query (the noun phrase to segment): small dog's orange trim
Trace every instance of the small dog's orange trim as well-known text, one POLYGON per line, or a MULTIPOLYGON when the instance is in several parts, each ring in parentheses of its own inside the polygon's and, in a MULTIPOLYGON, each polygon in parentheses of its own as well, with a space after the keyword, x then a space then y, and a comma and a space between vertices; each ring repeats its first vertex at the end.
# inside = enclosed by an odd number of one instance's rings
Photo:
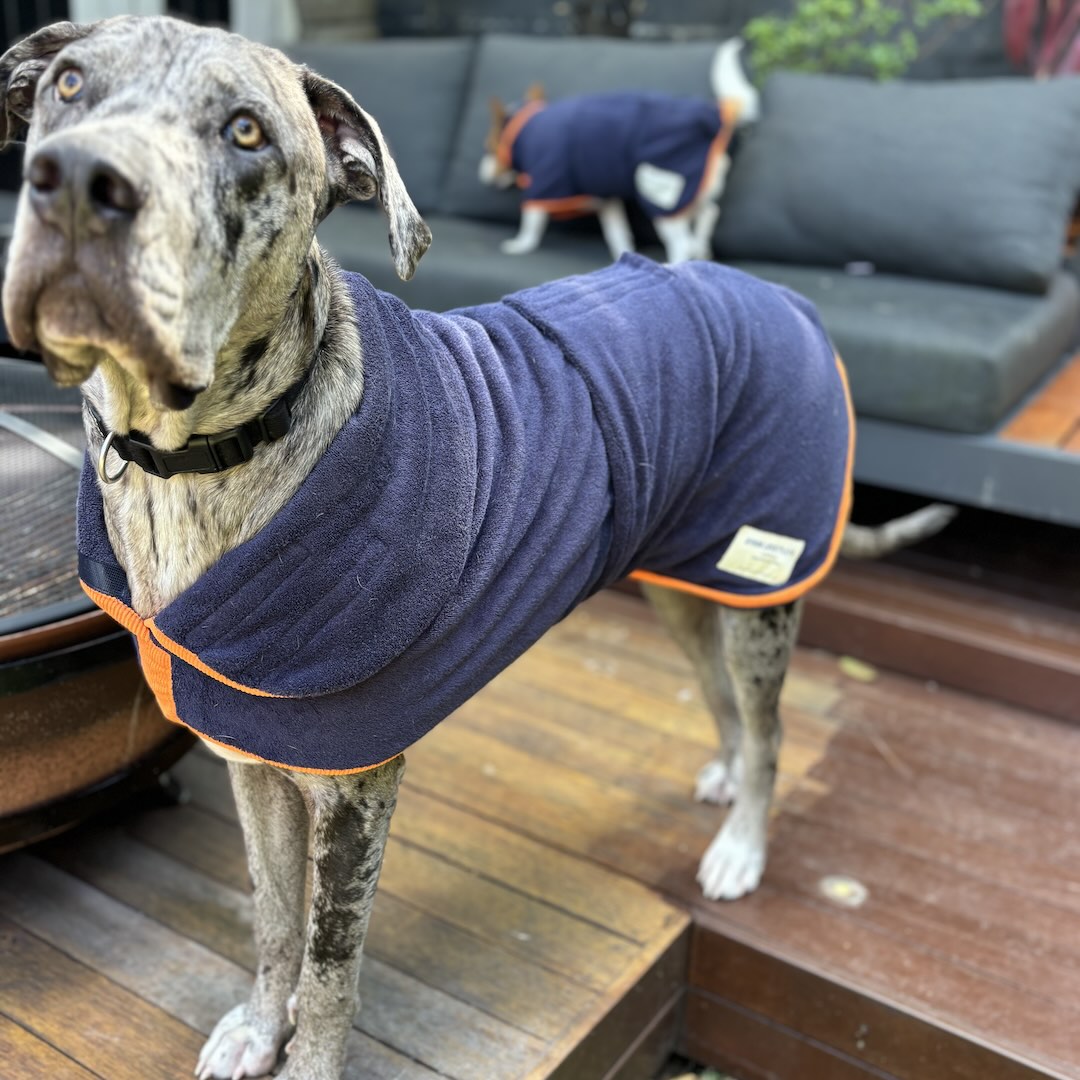
POLYGON ((545 107, 546 103, 541 100, 534 100, 527 103, 512 116, 505 126, 500 136, 495 153, 496 161, 503 170, 511 168, 513 143, 528 120, 545 107))
POLYGON ((683 209, 673 214, 663 216, 669 220, 675 220, 692 214, 698 209, 700 201, 711 188, 715 174, 721 159, 729 147, 740 111, 739 103, 732 101, 718 103, 721 119, 721 127, 711 144, 707 153, 706 163, 698 189, 693 198, 683 209))
POLYGON ((522 209, 539 209, 547 212, 556 217, 574 217, 595 213, 604 200, 590 195, 577 195, 559 198, 539 200, 523 200, 522 209))
POLYGON ((631 579, 691 594, 731 607, 743 609, 777 606, 798 599, 820 582, 831 570, 839 554, 845 528, 850 514, 852 498, 852 483, 855 443, 855 420, 845 368, 838 355, 836 361, 843 388, 849 427, 849 434, 843 496, 825 560, 811 575, 797 583, 777 591, 752 595, 734 594, 644 570, 635 570, 629 575, 631 579))

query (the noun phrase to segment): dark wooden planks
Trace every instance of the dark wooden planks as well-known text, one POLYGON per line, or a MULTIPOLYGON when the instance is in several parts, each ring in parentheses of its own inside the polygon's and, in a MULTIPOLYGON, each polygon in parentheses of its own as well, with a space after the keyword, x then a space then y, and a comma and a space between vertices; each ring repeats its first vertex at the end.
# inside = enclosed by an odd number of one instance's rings
POLYGON ((946 581, 896 567, 881 565, 840 565, 807 602, 801 640, 836 653, 853 655, 890 669, 1075 722, 1080 721, 1080 621, 1073 614, 1017 598, 1009 598, 974 585, 946 581))
MULTIPOLYGON (((851 1012, 863 1001, 890 1001, 899 1033, 896 1059, 876 1063, 856 1045, 832 1044, 789 1017, 791 1039, 820 1043, 814 1051, 793 1046, 791 1053, 823 1054, 837 1075, 895 1069, 898 1076, 921 1076, 926 1062, 917 1024, 935 1035, 934 1054, 960 1062, 958 1076, 998 1075, 999 1063, 1017 1062, 1015 1076, 1065 1075, 1080 1062, 1075 1009, 1080 991, 1073 947, 1077 889, 1070 767, 1080 754, 1079 733, 1042 717, 884 674, 868 685, 847 680, 827 654, 800 651, 786 704, 786 771, 765 886, 757 895, 732 906, 701 903, 692 870, 721 815, 686 801, 684 776, 706 757, 711 727, 688 685, 686 668, 637 600, 604 595, 558 629, 436 737, 417 748, 410 765, 412 782, 431 795, 619 869, 682 899, 715 939, 769 944, 768 955, 814 971, 820 987, 848 987, 851 1012), (872 900, 857 913, 836 908, 816 891, 822 875, 846 872, 867 881, 872 900)), ((738 987, 700 987, 734 1010, 749 1008, 738 987)), ((691 995, 686 1043, 704 1035, 692 1020, 712 1012, 691 995)), ((763 1030, 788 1026, 759 1001, 763 1030)))

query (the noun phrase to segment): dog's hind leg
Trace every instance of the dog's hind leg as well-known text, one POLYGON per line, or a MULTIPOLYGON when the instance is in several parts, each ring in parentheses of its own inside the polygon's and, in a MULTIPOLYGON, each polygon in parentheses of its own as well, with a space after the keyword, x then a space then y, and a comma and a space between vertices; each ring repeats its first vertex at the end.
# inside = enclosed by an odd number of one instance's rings
POLYGON ((295 780, 310 808, 313 826, 313 882, 306 943, 296 996, 297 1030, 287 1049, 288 1061, 277 1080, 339 1080, 345 1063, 346 1040, 357 1009, 357 985, 363 947, 404 761, 400 755, 385 764, 361 773, 331 776, 294 774, 295 780))
POLYGON ((722 608, 721 621, 722 652, 742 722, 741 758, 742 773, 733 805, 725 823, 703 856, 697 878, 707 899, 734 899, 756 889, 765 867, 768 819, 774 788, 781 734, 778 702, 797 634, 801 612, 800 600, 784 606, 749 610, 722 608))
POLYGON ((695 789, 695 799, 726 806, 734 799, 741 770, 741 724, 732 686, 723 661, 721 639, 721 607, 712 601, 668 588, 642 584, 644 594, 672 636, 689 658, 700 681, 706 702, 715 722, 719 739, 719 754, 698 772, 695 789))
POLYGON ((308 813, 291 777, 273 766, 229 761, 230 776, 244 834, 249 870, 254 886, 254 926, 257 956, 256 980, 250 1000, 229 1011, 216 1026, 200 1055, 195 1075, 200 1078, 236 1078, 268 1075, 290 1030, 287 1003, 299 978, 303 949, 304 889, 308 833, 308 813))

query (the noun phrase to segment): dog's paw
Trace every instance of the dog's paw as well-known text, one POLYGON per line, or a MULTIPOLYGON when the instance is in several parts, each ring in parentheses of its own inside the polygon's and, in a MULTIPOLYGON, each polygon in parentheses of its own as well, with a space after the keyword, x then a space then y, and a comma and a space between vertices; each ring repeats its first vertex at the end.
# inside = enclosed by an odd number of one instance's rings
POLYGON ((235 1007, 220 1020, 201 1051, 195 1070, 197 1080, 241 1080, 245 1078, 267 1076, 276 1062, 281 1044, 289 1032, 286 1024, 272 1025, 259 1022, 251 1018, 249 1006, 245 1003, 235 1007))
POLYGON ((752 892, 759 884, 764 870, 766 850, 764 841, 752 841, 745 834, 724 827, 714 839, 705 853, 700 863, 697 879, 707 899, 733 900, 752 892))
POLYGON ((536 249, 538 245, 534 240, 527 238, 514 237, 500 243, 500 249, 503 253, 513 255, 530 253, 536 249))
POLYGON ((736 758, 730 766, 722 760, 714 759, 701 768, 697 775, 695 785, 695 800, 723 806, 731 805, 738 790, 741 771, 740 759, 736 758))

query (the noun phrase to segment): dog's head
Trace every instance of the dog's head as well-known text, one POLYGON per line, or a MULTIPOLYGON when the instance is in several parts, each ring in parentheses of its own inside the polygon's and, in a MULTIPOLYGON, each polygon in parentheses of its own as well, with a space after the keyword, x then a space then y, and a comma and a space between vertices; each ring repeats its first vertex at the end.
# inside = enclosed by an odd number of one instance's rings
POLYGON ((524 109, 533 109, 545 100, 543 85, 535 82, 527 90, 524 104, 520 108, 508 107, 497 97, 489 98, 490 122, 479 167, 479 177, 482 183, 504 189, 514 186, 517 181, 517 174, 511 164, 511 148, 516 129, 514 118, 524 109))
POLYGON ((22 40, 0 58, 0 143, 26 137, 24 174, 3 292, 4 313, 13 342, 40 351, 57 382, 84 382, 102 356, 110 356, 149 388, 151 400, 166 408, 184 408, 211 382, 218 352, 253 329, 281 317, 300 276, 318 223, 340 202, 378 197, 388 217, 390 245, 399 275, 407 279, 430 242, 430 233, 410 200, 377 125, 342 88, 291 62, 281 53, 220 30, 197 27, 174 19, 122 17, 89 25, 55 24, 22 40))

